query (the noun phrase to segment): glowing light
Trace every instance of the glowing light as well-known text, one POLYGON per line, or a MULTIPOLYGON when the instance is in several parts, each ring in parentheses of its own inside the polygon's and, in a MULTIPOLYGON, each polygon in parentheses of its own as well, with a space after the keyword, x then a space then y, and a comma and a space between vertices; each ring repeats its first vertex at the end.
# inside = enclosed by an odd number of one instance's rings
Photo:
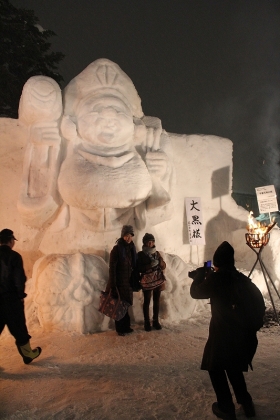
POLYGON ((271 223, 267 225, 265 223, 261 223, 254 218, 253 216, 253 212, 251 210, 248 217, 248 222, 247 229, 249 233, 250 234, 246 234, 246 239, 247 243, 251 245, 254 248, 259 248, 267 244, 269 240, 269 236, 268 233, 275 225, 276 223, 274 218, 271 223))
POLYGON ((261 236, 265 235, 266 234, 273 228, 276 223, 274 217, 272 221, 269 225, 264 224, 266 223, 261 223, 254 218, 253 216, 253 212, 251 210, 248 217, 248 223, 247 228, 248 232, 254 234, 258 234, 261 236))

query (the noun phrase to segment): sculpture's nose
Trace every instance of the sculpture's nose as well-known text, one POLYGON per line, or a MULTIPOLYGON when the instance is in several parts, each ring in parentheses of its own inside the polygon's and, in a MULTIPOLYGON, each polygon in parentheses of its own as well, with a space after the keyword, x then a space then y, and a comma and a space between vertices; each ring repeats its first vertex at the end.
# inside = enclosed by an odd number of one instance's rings
POLYGON ((104 126, 108 128, 113 128, 116 126, 116 122, 117 114, 116 110, 111 107, 107 107, 109 108, 104 108, 102 111, 102 116, 104 120, 104 126))
POLYGON ((113 128, 115 125, 115 120, 111 118, 107 118, 106 120, 106 124, 104 124, 108 127, 113 128))

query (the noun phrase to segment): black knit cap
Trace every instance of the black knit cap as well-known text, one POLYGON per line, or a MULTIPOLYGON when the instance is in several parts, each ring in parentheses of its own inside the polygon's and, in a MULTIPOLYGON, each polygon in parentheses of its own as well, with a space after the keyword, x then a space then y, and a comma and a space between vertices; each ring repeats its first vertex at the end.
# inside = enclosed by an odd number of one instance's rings
POLYGON ((121 234, 121 238, 122 238, 127 235, 129 234, 133 236, 134 236, 134 231, 132 226, 130 225, 124 225, 122 228, 121 234))
POLYGON ((0 239, 6 239, 4 240, 11 239, 17 240, 14 236, 13 231, 9 229, 3 229, 0 233, 0 239))
POLYGON ((216 250, 213 257, 213 264, 215 267, 230 266, 234 266, 235 262, 234 261, 234 250, 232 246, 226 241, 224 241, 216 250))
POLYGON ((145 234, 142 240, 143 244, 144 244, 150 241, 155 241, 155 239, 153 235, 149 233, 145 233, 145 234))

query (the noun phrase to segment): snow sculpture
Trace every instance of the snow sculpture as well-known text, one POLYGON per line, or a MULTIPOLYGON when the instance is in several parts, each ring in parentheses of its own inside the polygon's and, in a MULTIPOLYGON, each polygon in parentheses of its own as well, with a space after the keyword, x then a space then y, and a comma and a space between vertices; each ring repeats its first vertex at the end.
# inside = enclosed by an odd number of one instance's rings
POLYGON ((46 254, 53 252, 73 252, 85 250, 104 256, 104 247, 112 245, 112 240, 119 232, 123 224, 131 224, 141 231, 147 224, 154 225, 170 218, 172 211, 171 197, 173 181, 172 150, 167 133, 162 130, 160 120, 153 117, 144 117, 141 107, 141 101, 131 80, 116 64, 106 59, 99 59, 91 64, 68 84, 63 93, 63 99, 58 86, 51 78, 40 76, 31 77, 24 87, 19 108, 19 119, 29 127, 29 143, 25 156, 23 180, 18 208, 25 225, 32 227, 37 234, 40 250, 46 254), (105 236, 111 231, 115 234, 105 236))
MULTIPOLYGON (((158 118, 143 116, 140 99, 131 80, 115 63, 105 59, 100 59, 91 64, 80 74, 72 80, 62 93, 54 80, 43 76, 31 77, 24 87, 19 108, 19 120, 1 119, 0 128, 0 179, 9 181, 1 184, 2 200, 0 211, 3 228, 10 226, 20 234, 17 249, 23 256, 25 267, 30 278, 27 284, 27 300, 28 318, 48 329, 57 328, 68 331, 91 332, 107 329, 110 323, 97 310, 99 294, 106 284, 108 273, 108 257, 123 224, 129 223, 134 226, 137 249, 141 250, 141 240, 144 232, 152 232, 156 238, 157 247, 165 256, 167 285, 162 299, 161 318, 169 323, 189 318, 200 308, 200 304, 190 298, 188 272, 212 258, 213 252, 223 240, 228 240, 235 249, 237 268, 250 271, 256 258, 246 245, 244 237, 246 230, 248 212, 237 206, 231 196, 232 180, 232 144, 230 140, 208 135, 182 135, 165 133, 158 118), (201 197, 205 229, 206 245, 193 247, 189 244, 185 204, 185 197, 201 197), (23 149, 25 154, 22 171, 23 149)), ((279 231, 273 231, 266 251, 266 260, 275 278, 279 272, 276 249, 279 242, 279 231)), ((137 322, 143 321, 141 293, 135 294, 132 317, 137 322)))
POLYGON ((108 278, 108 267, 102 258, 96 256, 78 253, 66 255, 50 255, 39 259, 36 263, 33 276, 36 280, 36 286, 33 295, 37 314, 40 324, 47 330, 58 329, 68 331, 76 331, 82 333, 94 332, 107 329, 109 324, 109 319, 98 312, 100 290, 104 290, 106 286, 108 278))
POLYGON ((120 232, 122 225, 131 224, 139 231, 170 219, 172 212, 172 192, 174 181, 174 173, 172 161, 172 148, 168 134, 162 130, 161 121, 157 118, 143 116, 140 99, 130 78, 114 63, 106 59, 99 59, 91 64, 69 83, 62 94, 56 82, 49 77, 37 76, 30 78, 24 86, 19 108, 19 119, 28 129, 29 136, 23 167, 23 175, 18 207, 28 238, 32 237, 29 250, 39 250, 45 255, 36 264, 32 275, 34 300, 40 322, 45 328, 56 327, 65 330, 76 330, 80 332, 92 332, 104 328, 103 318, 97 311, 96 295, 105 287, 108 267, 104 261, 102 266, 98 257, 106 258, 120 232), (96 272, 103 273, 103 283, 90 278, 96 264, 96 272))

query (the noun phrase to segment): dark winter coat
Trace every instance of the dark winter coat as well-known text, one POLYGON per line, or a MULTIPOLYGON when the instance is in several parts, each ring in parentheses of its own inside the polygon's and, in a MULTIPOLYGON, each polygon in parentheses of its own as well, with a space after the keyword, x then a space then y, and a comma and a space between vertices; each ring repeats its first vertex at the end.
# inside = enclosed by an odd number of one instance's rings
MULTIPOLYGON (((137 269, 139 272, 140 273, 144 273, 152 269, 151 260, 149 256, 144 251, 140 251, 137 255, 137 269)), ((156 251, 156 257, 159 261, 159 265, 161 269, 162 270, 164 270, 166 268, 166 264, 158 251, 156 251)))
POLYGON ((26 295, 24 291, 25 289, 26 276, 24 271, 22 258, 20 254, 13 250, 7 245, 0 245, 0 295, 7 295, 16 297, 22 300, 26 295))
POLYGON ((111 288, 117 287, 120 294, 121 299, 126 301, 132 305, 133 303, 133 292, 130 283, 130 279, 132 271, 136 265, 136 249, 134 243, 132 242, 128 244, 124 239, 120 238, 117 243, 113 248, 110 254, 109 271, 109 281, 107 287, 107 291, 111 288))
POLYGON ((237 271, 234 267, 230 269, 221 269, 216 272, 211 271, 205 278, 205 268, 199 268, 190 289, 191 296, 196 299, 206 299, 210 298, 211 312, 212 315, 209 328, 209 336, 204 351, 201 367, 201 369, 210 371, 220 369, 227 369, 229 368, 244 371, 248 371, 248 365, 251 365, 252 360, 257 348, 258 343, 255 331, 244 328, 237 322, 233 314, 232 305, 233 301, 232 298, 237 280, 237 271))

